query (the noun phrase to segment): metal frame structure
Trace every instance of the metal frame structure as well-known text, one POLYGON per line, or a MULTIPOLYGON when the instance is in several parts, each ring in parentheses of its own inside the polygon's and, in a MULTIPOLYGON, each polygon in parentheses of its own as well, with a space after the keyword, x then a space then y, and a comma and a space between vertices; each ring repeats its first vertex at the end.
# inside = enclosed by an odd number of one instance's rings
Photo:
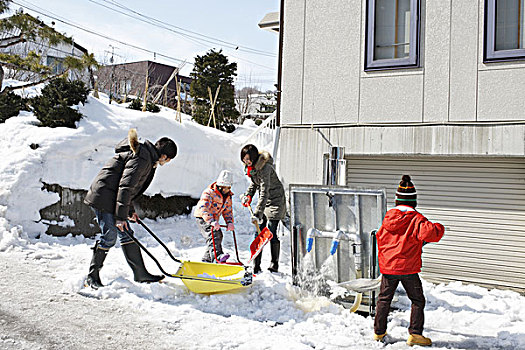
MULTIPOLYGON (((298 277, 307 254, 312 254, 313 264, 316 273, 321 273, 321 265, 330 258, 330 254, 334 256, 333 270, 335 277, 335 283, 341 283, 360 278, 376 279, 377 275, 377 268, 375 232, 379 227, 386 212, 386 194, 384 190, 359 189, 352 189, 340 186, 316 185, 290 185, 291 224, 292 230, 292 274, 294 278, 294 283, 301 285, 298 277), (330 250, 329 241, 333 242, 330 250), (312 250, 312 244, 315 239, 315 244, 312 250)), ((368 307, 360 310, 373 314, 375 309, 375 292, 367 292, 364 299, 368 307)), ((346 301, 343 297, 340 302, 344 305, 346 301)))

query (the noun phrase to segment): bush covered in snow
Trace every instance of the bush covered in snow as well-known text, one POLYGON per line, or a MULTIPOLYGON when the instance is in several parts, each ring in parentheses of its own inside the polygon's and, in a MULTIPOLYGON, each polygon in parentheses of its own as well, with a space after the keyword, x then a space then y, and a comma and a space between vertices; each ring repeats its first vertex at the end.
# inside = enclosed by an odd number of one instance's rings
POLYGON ((54 127, 60 127, 62 126, 72 128, 76 127, 75 123, 82 118, 82 114, 70 107, 80 103, 84 104, 88 96, 89 90, 82 81, 70 81, 61 78, 50 81, 42 90, 41 96, 34 97, 31 101, 32 108, 35 115, 41 123, 41 126, 54 127))
POLYGON ((138 110, 142 110, 142 105, 143 107, 141 100, 138 98, 136 98, 132 100, 130 105, 128 107, 129 109, 138 110))
POLYGON ((153 113, 156 113, 160 112, 160 107, 154 103, 150 102, 149 101, 146 105, 146 110, 153 113))
POLYGON ((26 109, 26 99, 23 98, 10 91, 0 94, 0 123, 2 123, 9 118, 13 117, 18 115, 20 111, 26 109))
MULTIPOLYGON (((131 101, 131 104, 127 107, 130 109, 137 110, 141 111, 143 109, 143 105, 141 100, 140 98, 136 98, 131 101)), ((160 112, 160 107, 154 103, 152 102, 147 102, 146 107, 146 111, 153 112, 151 113, 156 113, 160 112)))

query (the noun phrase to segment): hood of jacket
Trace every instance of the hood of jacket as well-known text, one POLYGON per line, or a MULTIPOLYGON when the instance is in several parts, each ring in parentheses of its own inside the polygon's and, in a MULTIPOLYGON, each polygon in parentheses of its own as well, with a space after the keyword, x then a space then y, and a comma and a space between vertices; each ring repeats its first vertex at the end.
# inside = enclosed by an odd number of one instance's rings
POLYGON ((412 208, 402 206, 404 207, 396 207, 397 210, 389 210, 386 214, 383 221, 382 226, 388 231, 393 234, 405 234, 406 230, 414 218, 417 214, 416 210, 412 208))
POLYGON ((259 153, 259 157, 257 160, 256 164, 254 165, 254 169, 258 171, 259 171, 268 163, 271 165, 273 165, 273 159, 270 154, 266 151, 260 151, 259 153))
POLYGON ((139 142, 137 133, 135 129, 130 129, 128 133, 128 138, 121 141, 116 145, 115 149, 115 153, 119 153, 132 151, 135 154, 139 154, 143 147, 149 153, 153 164, 160 158, 160 154, 154 144, 147 140, 142 144, 139 142))

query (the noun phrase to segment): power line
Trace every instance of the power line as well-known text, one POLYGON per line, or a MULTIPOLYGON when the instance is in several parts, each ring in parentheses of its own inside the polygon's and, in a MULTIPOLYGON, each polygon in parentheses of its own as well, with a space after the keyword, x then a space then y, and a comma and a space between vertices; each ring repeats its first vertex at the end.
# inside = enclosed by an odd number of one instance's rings
MULTIPOLYGON (((181 63, 186 63, 193 64, 181 59, 162 54, 151 50, 140 47, 136 45, 127 43, 122 41, 118 39, 115 39, 104 34, 98 33, 92 30, 59 18, 60 16, 54 14, 52 15, 43 12, 29 6, 25 5, 13 0, 12 3, 16 4, 39 14, 55 20, 67 25, 89 33, 103 38, 135 49, 153 54, 174 61, 181 63)), ((24 1, 33 6, 37 8, 41 8, 27 1, 24 1)))
MULTIPOLYGON (((188 40, 204 47, 209 48, 200 41, 204 41, 212 44, 216 44, 216 42, 200 38, 176 31, 165 26, 169 26, 184 30, 186 30, 175 26, 148 16, 143 15, 135 11, 117 3, 113 1, 109 2, 106 0, 101 0, 107 3, 114 4, 122 8, 137 14, 142 17, 144 17, 157 22, 162 23, 162 25, 156 24, 151 22, 126 13, 100 3, 93 0, 87 0, 93 3, 108 9, 126 16, 154 26, 174 33, 180 35, 188 40)), ((232 57, 238 59, 238 60, 247 62, 253 65, 257 66, 273 71, 276 69, 256 63, 247 59, 241 58, 230 53, 227 54, 232 57)), ((272 54, 265 53, 264 51, 260 51, 260 53, 247 51, 247 53, 252 53, 266 56, 275 58, 276 56, 272 54)), ((223 41, 219 39, 213 39, 219 41, 226 43, 226 45, 236 49, 240 48, 242 46, 237 46, 223 41)), ((247 49, 255 51, 255 49, 247 49)), ((196 33, 199 35, 205 36, 204 35, 196 33)))
POLYGON ((270 57, 277 57, 274 53, 264 51, 240 45, 206 35, 177 26, 143 14, 115 1, 101 0, 106 3, 132 13, 140 17, 147 19, 149 21, 145 21, 139 18, 131 16, 110 6, 105 5, 94 0, 87 0, 93 3, 124 15, 164 29, 169 30, 177 34, 214 44, 218 42, 231 48, 242 51, 245 51, 249 53, 262 55, 270 57), (174 28, 194 35, 191 35, 172 30, 169 28, 174 28), (151 21, 157 22, 153 24, 151 21))
MULTIPOLYGON (((31 5, 33 8, 29 6, 13 0, 12 2, 18 5, 42 15, 47 17, 58 21, 62 23, 73 27, 108 40, 110 40, 129 47, 163 57, 170 60, 183 63, 185 62, 192 65, 194 64, 180 59, 169 56, 147 49, 140 47, 136 45, 127 43, 120 40, 112 38, 104 34, 101 34, 65 19, 64 18, 48 10, 42 8, 26 0, 19 0, 31 5), (41 10, 35 9, 35 7, 41 10), (46 13, 42 11, 48 11, 46 13)), ((270 67, 265 66, 246 59, 241 58, 231 54, 228 55, 239 60, 247 62, 253 65, 258 66, 264 68, 268 70, 275 71, 275 69, 270 67)), ((197 43, 201 45, 203 43, 197 43)))

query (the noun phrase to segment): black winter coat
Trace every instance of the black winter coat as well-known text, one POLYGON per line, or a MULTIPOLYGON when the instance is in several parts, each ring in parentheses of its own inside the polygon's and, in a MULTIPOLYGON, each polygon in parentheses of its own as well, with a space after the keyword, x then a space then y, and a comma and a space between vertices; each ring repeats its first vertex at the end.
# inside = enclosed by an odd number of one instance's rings
POLYGON ((94 180, 84 200, 86 204, 103 211, 113 213, 118 220, 124 220, 134 212, 133 201, 143 194, 150 184, 154 176, 155 170, 154 166, 160 156, 154 144, 149 141, 140 144, 137 140, 125 139, 118 144, 115 149, 116 155, 103 167, 94 180), (135 153, 130 145, 135 141, 135 153))

